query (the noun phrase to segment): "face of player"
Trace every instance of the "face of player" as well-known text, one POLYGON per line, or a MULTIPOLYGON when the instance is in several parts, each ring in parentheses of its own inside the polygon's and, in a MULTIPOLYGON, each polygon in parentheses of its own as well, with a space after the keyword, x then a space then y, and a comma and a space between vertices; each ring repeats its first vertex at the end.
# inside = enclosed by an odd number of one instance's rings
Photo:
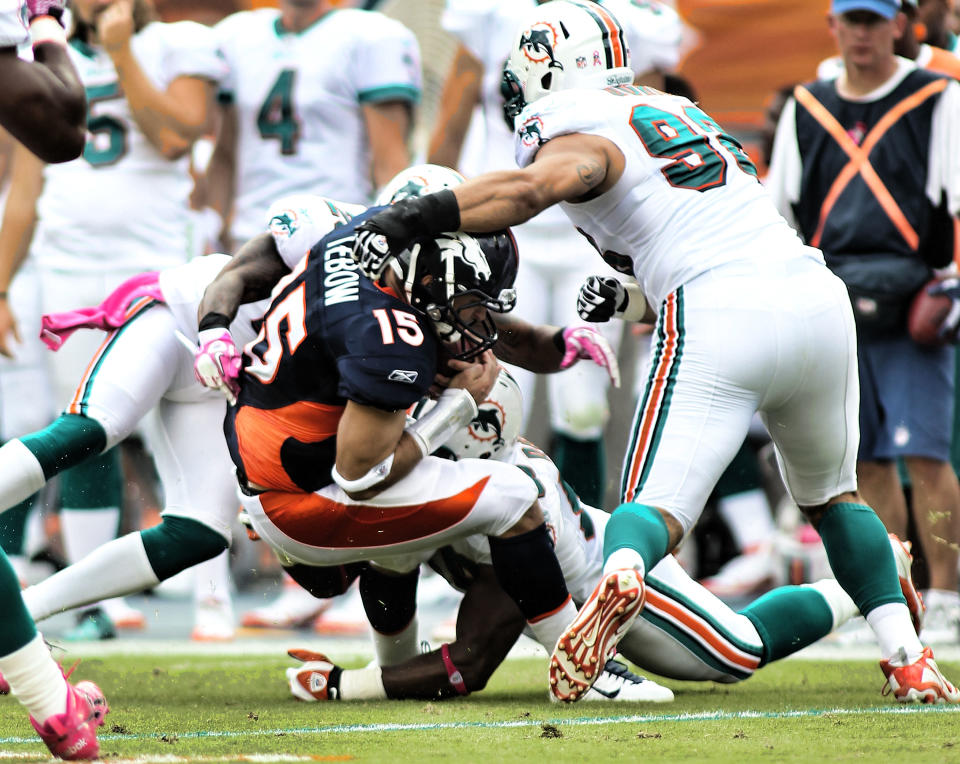
POLYGON ((841 54, 848 69, 882 69, 889 64, 892 59, 895 41, 901 37, 905 16, 899 15, 895 19, 889 20, 873 12, 857 10, 831 17, 831 28, 841 54))

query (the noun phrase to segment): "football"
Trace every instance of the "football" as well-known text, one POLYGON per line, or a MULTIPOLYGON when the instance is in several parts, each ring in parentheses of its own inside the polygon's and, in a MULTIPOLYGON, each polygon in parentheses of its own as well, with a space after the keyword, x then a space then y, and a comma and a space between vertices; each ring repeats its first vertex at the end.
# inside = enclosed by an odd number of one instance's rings
POLYGON ((936 278, 925 284, 915 296, 911 303, 908 315, 908 330, 913 340, 919 344, 929 346, 939 346, 948 344, 950 337, 940 337, 939 332, 944 320, 951 311, 953 301, 949 296, 941 294, 932 295, 927 292, 929 288, 939 282, 936 278))

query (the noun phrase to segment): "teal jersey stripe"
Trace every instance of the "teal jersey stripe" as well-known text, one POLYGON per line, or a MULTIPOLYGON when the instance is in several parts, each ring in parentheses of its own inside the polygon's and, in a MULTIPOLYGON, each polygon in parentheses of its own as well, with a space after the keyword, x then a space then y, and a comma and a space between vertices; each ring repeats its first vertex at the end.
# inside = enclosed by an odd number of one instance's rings
POLYGON ((400 101, 408 101, 415 104, 420 102, 421 95, 421 91, 417 88, 413 86, 402 84, 384 86, 358 92, 358 101, 361 103, 374 103, 399 100, 400 101))
POLYGON ((135 313, 117 330, 104 349, 91 372, 89 377, 84 386, 84 391, 79 404, 80 413, 86 416, 89 397, 92 392, 92 387, 98 373, 104 361, 115 343, 122 333, 124 333, 134 320, 150 308, 161 303, 154 299, 150 299, 145 303, 136 309, 135 313))

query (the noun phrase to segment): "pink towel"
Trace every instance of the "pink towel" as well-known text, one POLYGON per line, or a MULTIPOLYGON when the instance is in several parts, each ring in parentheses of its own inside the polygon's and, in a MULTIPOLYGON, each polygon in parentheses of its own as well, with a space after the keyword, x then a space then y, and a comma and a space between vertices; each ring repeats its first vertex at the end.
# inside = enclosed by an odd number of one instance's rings
POLYGON ((40 338, 51 350, 56 351, 75 330, 83 328, 94 328, 108 331, 119 327, 154 300, 163 301, 157 270, 139 274, 122 283, 98 306, 57 313, 42 315, 40 338))

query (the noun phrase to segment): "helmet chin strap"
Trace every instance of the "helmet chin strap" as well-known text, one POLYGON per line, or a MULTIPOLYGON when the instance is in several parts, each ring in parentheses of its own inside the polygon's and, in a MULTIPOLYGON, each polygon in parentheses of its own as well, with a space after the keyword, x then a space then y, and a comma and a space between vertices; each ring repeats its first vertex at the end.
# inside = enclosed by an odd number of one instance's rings
POLYGON ((416 266, 421 246, 418 242, 409 250, 410 254, 409 262, 405 276, 397 261, 393 261, 398 273, 403 279, 403 287, 407 302, 412 305, 413 301, 412 289, 416 279, 416 266))

